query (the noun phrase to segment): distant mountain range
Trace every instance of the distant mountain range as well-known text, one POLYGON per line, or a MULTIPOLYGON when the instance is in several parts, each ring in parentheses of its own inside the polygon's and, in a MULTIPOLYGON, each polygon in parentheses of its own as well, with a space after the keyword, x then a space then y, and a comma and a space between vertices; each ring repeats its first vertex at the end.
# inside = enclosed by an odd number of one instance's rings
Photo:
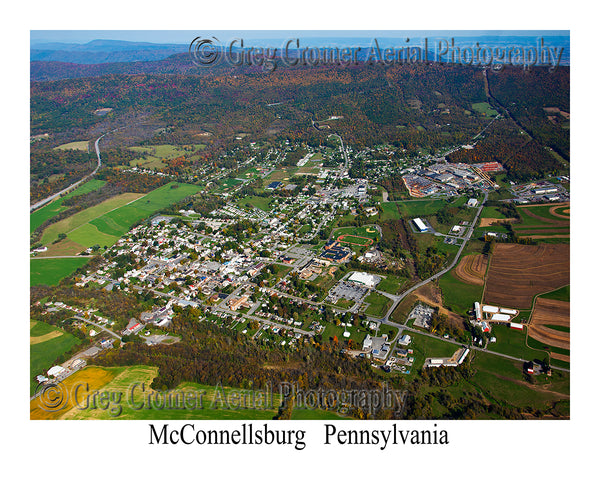
MULTIPOLYGON (((38 81, 95 76, 111 74, 162 73, 190 73, 203 74, 207 71, 194 66, 188 53, 190 45, 178 44, 161 44, 115 40, 94 40, 85 44, 67 43, 32 43, 30 51, 31 70, 30 75, 31 80, 38 81)), ((427 36, 428 57, 430 61, 435 59, 435 51, 440 40, 449 43, 454 39, 454 45, 461 47, 489 46, 493 48, 506 48, 511 46, 534 47, 539 44, 539 36, 503 35, 461 36, 458 31, 458 36, 448 37, 427 36)), ((362 47, 357 59, 364 62, 373 44, 373 39, 364 37, 333 38, 319 37, 302 38, 300 33, 300 50, 294 49, 295 43, 290 45, 289 57, 297 57, 301 49, 308 47, 362 47)), ((381 37, 376 40, 382 51, 388 47, 401 48, 407 46, 418 46, 424 48, 425 37, 413 37, 408 44, 406 38, 401 39, 381 37)), ((570 65, 570 36, 554 36, 545 37, 545 45, 564 49, 560 65, 570 65)), ((253 39, 245 41, 244 47, 268 47, 282 49, 286 40, 271 39, 267 40, 253 39)), ((233 50, 239 52, 239 47, 233 50)))
POLYGON ((153 61, 163 59, 175 54, 188 51, 188 45, 166 44, 156 44, 144 42, 134 42, 114 40, 95 40, 85 44, 63 43, 39 43, 30 45, 30 61, 51 61, 82 64, 92 64, 124 62, 153 61))

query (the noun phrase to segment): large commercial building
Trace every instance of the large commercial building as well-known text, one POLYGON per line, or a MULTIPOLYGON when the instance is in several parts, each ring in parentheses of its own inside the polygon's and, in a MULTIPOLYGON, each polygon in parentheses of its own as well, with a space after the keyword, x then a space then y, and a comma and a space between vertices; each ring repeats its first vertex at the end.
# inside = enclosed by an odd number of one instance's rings
POLYGON ((428 228, 420 218, 416 218, 412 220, 420 232, 423 232, 428 230, 428 228))
POLYGON ((371 288, 375 286, 377 282, 377 278, 375 276, 368 274, 364 272, 353 272, 351 276, 347 279, 350 281, 363 284, 368 287, 371 288))

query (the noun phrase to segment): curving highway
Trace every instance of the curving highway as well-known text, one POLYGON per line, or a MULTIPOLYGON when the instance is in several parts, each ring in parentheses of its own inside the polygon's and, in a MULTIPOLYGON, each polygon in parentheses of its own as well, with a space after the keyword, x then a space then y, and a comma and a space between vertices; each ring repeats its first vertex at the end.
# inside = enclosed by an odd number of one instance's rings
POLYGON ((30 206, 30 213, 37 209, 46 204, 58 198, 76 188, 83 183, 95 175, 101 166, 101 159, 99 147, 99 141, 106 135, 111 132, 108 132, 97 138, 95 144, 95 150, 97 157, 97 165, 95 169, 89 174, 83 178, 67 187, 59 192, 48 197, 30 206))

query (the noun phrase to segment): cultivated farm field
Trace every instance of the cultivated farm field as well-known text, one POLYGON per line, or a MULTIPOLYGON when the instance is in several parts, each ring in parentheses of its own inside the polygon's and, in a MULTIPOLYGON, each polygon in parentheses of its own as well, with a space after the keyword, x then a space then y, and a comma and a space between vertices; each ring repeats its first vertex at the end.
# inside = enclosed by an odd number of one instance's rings
POLYGON ((570 350, 570 302, 563 301, 545 298, 537 298, 528 329, 529 336, 545 344, 565 350, 570 350))
POLYGON ((515 244, 497 244, 493 253, 484 292, 484 303, 520 309, 529 309, 535 295, 557 289, 570 283, 570 269, 569 244, 563 244, 525 245, 515 244))
POLYGON ((479 285, 483 286, 485 274, 488 262, 488 256, 481 254, 477 255, 469 255, 462 257, 455 270, 456 276, 461 280, 468 284, 479 285))
POLYGON ((560 204, 546 204, 522 206, 517 207, 523 222, 513 225, 513 229, 518 236, 528 238, 541 240, 546 239, 566 239, 570 238, 570 203, 564 203, 560 204))

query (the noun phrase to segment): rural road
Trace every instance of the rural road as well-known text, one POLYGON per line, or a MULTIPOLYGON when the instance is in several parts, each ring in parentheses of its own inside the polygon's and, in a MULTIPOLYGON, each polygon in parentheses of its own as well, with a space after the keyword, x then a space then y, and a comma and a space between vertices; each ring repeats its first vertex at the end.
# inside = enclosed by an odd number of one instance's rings
POLYGON ((101 166, 101 159, 99 147, 99 141, 106 135, 111 132, 107 132, 96 139, 95 144, 94 144, 98 162, 96 168, 88 175, 57 193, 50 196, 36 203, 30 207, 30 212, 31 212, 73 190, 96 174, 101 166))
POLYGON ((44 205, 54 200, 76 188, 83 183, 95 175, 102 165, 99 146, 99 143, 102 138, 109 134, 122 129, 132 127, 140 124, 144 122, 137 122, 137 123, 116 128, 105 133, 96 139, 94 145, 97 158, 97 166, 92 172, 80 180, 72 184, 59 192, 48 197, 30 206, 30 213, 44 205))
POLYGON ((83 317, 76 315, 72 317, 95 326, 96 327, 108 333, 121 341, 121 337, 111 330, 106 328, 102 326, 83 317))
MULTIPOLYGON (((368 316, 369 320, 378 321, 389 321, 390 316, 401 301, 415 290, 440 277, 452 269, 458 261, 466 245, 470 239, 486 201, 487 201, 488 195, 487 190, 484 194, 484 198, 479 207, 476 215, 468 230, 460 247, 455 257, 448 267, 445 268, 439 272, 424 280, 416 284, 401 294, 395 297, 394 302, 383 319, 368 316)), ((389 294, 385 296, 392 298, 389 294)))

